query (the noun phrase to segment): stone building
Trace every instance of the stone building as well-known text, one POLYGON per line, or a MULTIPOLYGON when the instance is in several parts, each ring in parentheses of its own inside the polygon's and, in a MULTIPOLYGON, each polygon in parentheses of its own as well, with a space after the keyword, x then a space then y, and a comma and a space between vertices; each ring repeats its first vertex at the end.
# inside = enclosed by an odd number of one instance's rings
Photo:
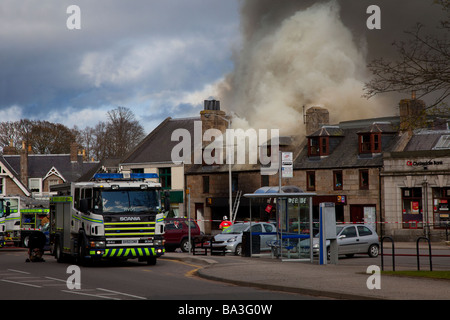
POLYGON ((446 228, 450 228, 450 140, 449 119, 436 119, 432 123, 437 125, 413 131, 405 148, 401 151, 387 153, 383 160, 383 167, 381 174, 383 185, 382 189, 385 212, 385 228, 384 233, 398 240, 406 241, 415 239, 419 236, 426 236, 434 240, 440 240, 445 239, 446 228))

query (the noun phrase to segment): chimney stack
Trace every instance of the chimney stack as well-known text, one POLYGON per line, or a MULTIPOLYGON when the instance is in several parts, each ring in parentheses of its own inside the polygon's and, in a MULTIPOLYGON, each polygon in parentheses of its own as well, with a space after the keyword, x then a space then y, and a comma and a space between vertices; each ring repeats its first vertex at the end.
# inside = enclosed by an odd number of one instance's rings
POLYGON ((306 127, 306 136, 310 135, 319 129, 324 125, 328 125, 329 123, 329 113, 327 109, 320 107, 315 106, 310 108, 306 111, 305 121, 306 127))
POLYGON ((74 142, 73 141, 70 145, 70 161, 73 162, 77 162, 78 160, 78 144, 74 142))
POLYGON ((3 150, 3 155, 16 155, 17 153, 17 152, 14 146, 13 139, 11 139, 9 145, 4 147, 3 150))
POLYGON ((412 130, 416 128, 422 127, 425 123, 426 117, 426 105, 424 101, 416 99, 416 95, 414 91, 412 93, 412 99, 404 99, 400 100, 399 106, 400 120, 400 129, 404 131, 407 130, 412 130))
POLYGON ((211 129, 217 129, 224 133, 228 127, 228 123, 227 118, 225 112, 220 110, 220 101, 216 100, 204 100, 204 109, 200 113, 202 124, 202 137, 206 130, 211 129))
POLYGON ((27 149, 25 141, 23 141, 22 144, 22 148, 20 152, 20 178, 22 182, 25 186, 28 186, 28 149, 27 149))

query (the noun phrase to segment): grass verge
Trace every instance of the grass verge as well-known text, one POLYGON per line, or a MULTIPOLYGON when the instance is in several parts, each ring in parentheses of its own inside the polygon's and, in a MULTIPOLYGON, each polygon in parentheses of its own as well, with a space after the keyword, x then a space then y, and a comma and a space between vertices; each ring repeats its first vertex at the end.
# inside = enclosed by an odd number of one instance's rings
POLYGON ((428 278, 437 279, 441 279, 450 280, 450 271, 382 271, 382 273, 380 274, 398 276, 415 277, 428 278))

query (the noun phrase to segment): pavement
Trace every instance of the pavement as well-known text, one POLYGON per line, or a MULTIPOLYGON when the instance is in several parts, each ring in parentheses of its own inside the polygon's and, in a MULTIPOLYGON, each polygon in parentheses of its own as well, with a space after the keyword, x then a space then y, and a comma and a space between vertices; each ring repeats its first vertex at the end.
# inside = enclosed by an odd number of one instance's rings
MULTIPOLYGON (((196 274, 200 277, 242 286, 248 286, 271 290, 296 293, 300 294, 337 299, 363 300, 367 299, 384 300, 450 300, 450 280, 445 280, 395 276, 382 274, 379 278, 375 279, 377 275, 368 270, 368 266, 352 264, 320 265, 316 262, 283 261, 279 259, 267 257, 242 257, 229 255, 221 256, 212 255, 203 256, 190 253, 174 252, 164 254, 164 259, 175 259, 191 264, 197 268, 196 274), (378 289, 375 285, 379 285, 378 289)), ((450 243, 432 243, 432 255, 450 256, 450 243)), ((396 255, 399 249, 416 249, 416 243, 407 243, 395 243, 396 255)), ((429 270, 428 258, 421 257, 421 270, 429 270)), ((392 257, 384 256, 385 271, 392 271, 392 264, 387 263, 392 257)), ((373 265, 381 266, 380 256, 373 259, 373 265)), ((428 244, 420 243, 420 249, 426 248, 426 254, 428 254, 428 244)), ((390 247, 390 243, 384 245, 385 254, 390 247)), ((446 269, 450 271, 450 263, 446 269)))

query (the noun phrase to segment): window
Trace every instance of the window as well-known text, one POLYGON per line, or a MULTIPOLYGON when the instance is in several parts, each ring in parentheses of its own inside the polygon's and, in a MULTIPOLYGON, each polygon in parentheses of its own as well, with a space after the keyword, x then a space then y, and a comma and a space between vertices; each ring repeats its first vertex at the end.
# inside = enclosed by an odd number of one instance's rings
POLYGON ((168 168, 160 168, 159 171, 159 180, 161 184, 162 189, 171 189, 171 169, 170 167, 168 168))
POLYGON ((237 175, 232 175, 232 192, 237 192, 239 187, 239 180, 237 175))
POLYGON ((203 181, 203 193, 209 193, 210 191, 210 181, 209 176, 204 176, 202 177, 203 181))
POLYGON ((308 156, 322 156, 329 155, 329 137, 312 137, 308 139, 308 156))
POLYGON ((450 135, 442 135, 436 144, 433 148, 433 150, 441 150, 450 149, 450 135))
POLYGON ((433 205, 435 228, 443 228, 447 227, 450 222, 450 187, 445 187, 443 188, 433 188, 433 205))
POLYGON ((276 232, 275 227, 273 225, 269 224, 264 224, 265 232, 269 233, 276 232))
POLYGON ((369 189, 369 172, 367 169, 363 169, 359 171, 359 185, 360 189, 365 190, 369 189))
POLYGON ((364 226, 359 226, 357 227, 359 235, 360 236, 368 236, 372 235, 372 231, 368 228, 364 226))
POLYGON ((256 224, 251 226, 251 230, 250 230, 253 234, 253 232, 258 233, 262 233, 262 225, 260 224, 256 224))
POLYGON ((366 153, 380 153, 381 151, 381 134, 379 133, 362 133, 364 134, 359 134, 359 153, 365 154, 366 153))
POLYGON ((42 190, 42 179, 40 178, 30 178, 29 181, 29 189, 33 192, 41 192, 42 190))
POLYGON ((352 227, 349 227, 343 230, 341 234, 339 235, 341 236, 345 235, 347 237, 345 238, 350 238, 357 237, 356 230, 354 226, 350 226, 352 227))
POLYGON ((343 175, 341 170, 336 170, 338 171, 333 171, 333 182, 334 190, 342 190, 343 188, 343 175))
POLYGON ((307 171, 306 174, 307 186, 307 190, 310 191, 315 191, 315 172, 313 171, 307 171))
POLYGON ((422 202, 422 188, 402 188, 402 216, 403 228, 408 229, 414 229, 423 227, 422 202))
POLYGON ((0 178, 0 194, 3 194, 1 195, 5 194, 5 191, 4 178, 0 178))
POLYGON ((131 168, 131 173, 144 173, 144 169, 142 168, 133 168, 132 170, 131 168))

